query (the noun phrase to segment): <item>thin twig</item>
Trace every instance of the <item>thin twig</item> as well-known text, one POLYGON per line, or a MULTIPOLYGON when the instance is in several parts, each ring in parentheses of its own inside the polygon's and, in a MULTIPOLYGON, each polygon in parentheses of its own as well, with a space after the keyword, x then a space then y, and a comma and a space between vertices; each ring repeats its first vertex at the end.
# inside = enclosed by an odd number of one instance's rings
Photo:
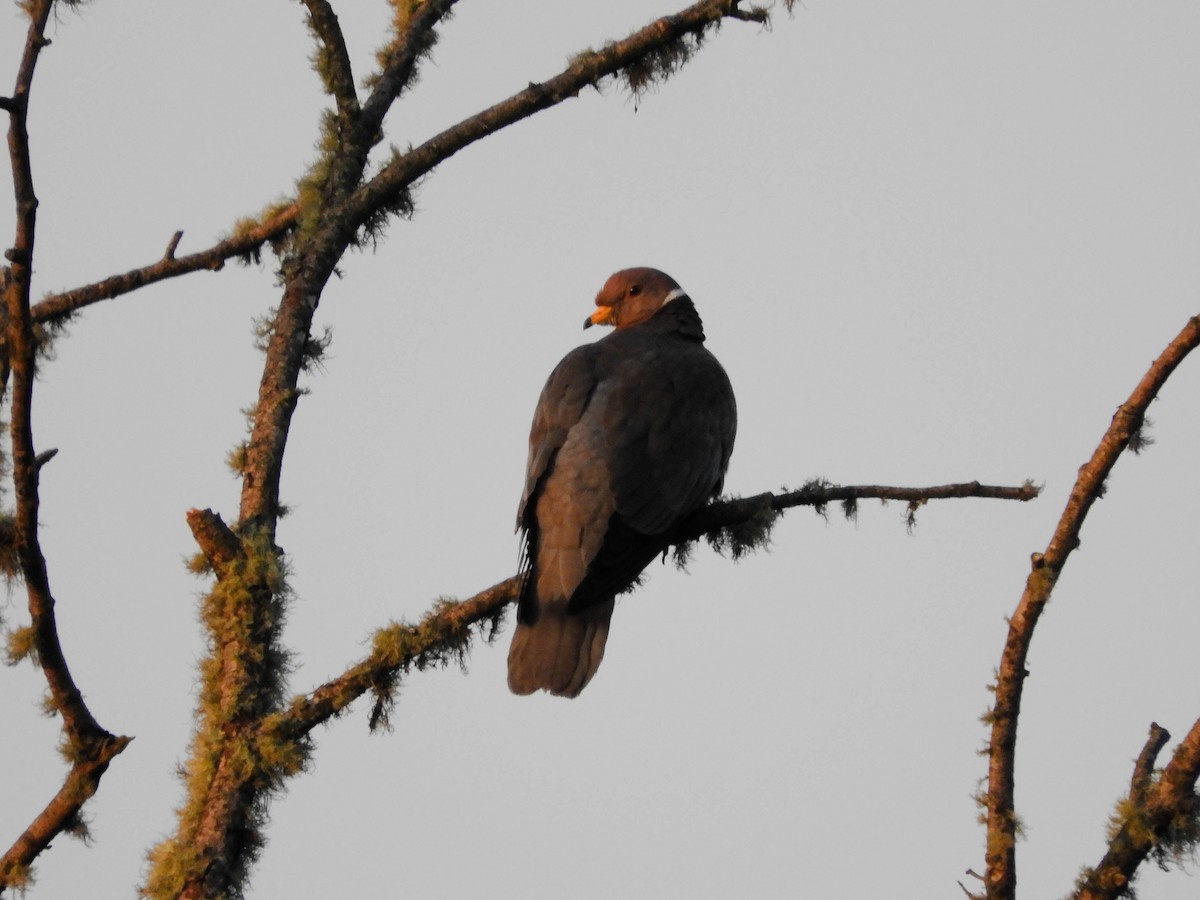
POLYGON ((183 230, 177 230, 173 235, 164 253, 163 260, 171 260, 175 259, 175 255, 183 236, 183 230))
MULTIPOLYGON (((34 448, 32 429, 32 409, 36 351, 29 306, 37 202, 31 175, 28 138, 23 112, 13 116, 9 134, 9 146, 13 164, 18 222, 15 246, 10 253, 14 260, 7 290, 8 344, 13 384, 11 403, 12 474, 16 504, 16 545, 29 600, 32 624, 37 636, 37 654, 70 741, 77 742, 104 733, 93 718, 71 676, 58 638, 53 598, 50 591, 45 559, 40 548, 38 533, 39 490, 37 454, 34 448)), ((37 58, 44 41, 42 34, 52 3, 44 0, 34 9, 16 96, 27 96, 37 58)))
POLYGON ((1082 466, 1064 511, 1045 552, 1033 554, 1033 564, 1023 594, 1012 617, 995 687, 995 701, 991 714, 988 784, 985 800, 987 808, 986 895, 990 900, 1014 900, 1016 888, 1015 848, 1017 825, 1014 803, 1015 749, 1027 654, 1038 619, 1069 556, 1078 545, 1080 530, 1091 506, 1099 496, 1109 473, 1143 422, 1146 410, 1170 375, 1200 340, 1200 316, 1192 318, 1152 365, 1128 399, 1118 410, 1090 460, 1082 466))
POLYGON ((219 242, 208 249, 181 257, 173 256, 182 232, 177 232, 163 257, 154 263, 68 291, 48 295, 32 307, 33 322, 44 323, 59 320, 86 306, 122 295, 156 282, 201 270, 220 270, 229 259, 254 253, 266 244, 282 237, 295 226, 299 206, 291 204, 259 225, 219 242))

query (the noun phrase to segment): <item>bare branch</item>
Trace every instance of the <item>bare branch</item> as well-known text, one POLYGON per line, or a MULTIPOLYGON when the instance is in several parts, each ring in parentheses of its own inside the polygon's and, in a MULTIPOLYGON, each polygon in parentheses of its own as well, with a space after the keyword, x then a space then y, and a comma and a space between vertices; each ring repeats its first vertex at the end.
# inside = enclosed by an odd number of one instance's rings
POLYGON ((203 251, 181 257, 173 256, 183 233, 178 232, 173 237, 163 257, 155 263, 65 292, 48 295, 32 307, 33 322, 44 323, 59 321, 83 307, 119 296, 160 281, 201 270, 220 270, 229 259, 254 253, 270 242, 279 240, 295 226, 299 210, 294 202, 259 224, 243 230, 203 251))
POLYGON ((179 230, 174 233, 164 253, 163 260, 171 260, 175 259, 175 255, 183 236, 183 231, 179 230))
POLYGON ((1114 465, 1144 421, 1145 412, 1169 376, 1200 341, 1200 316, 1192 318, 1153 364, 1126 401, 1118 410, 1090 460, 1082 466, 1064 511, 1045 552, 1033 554, 1032 570, 1011 622, 995 686, 995 701, 991 714, 987 806, 986 892, 989 900, 1014 900, 1016 887, 1015 848, 1017 824, 1014 803, 1015 748, 1027 654, 1038 619, 1070 554, 1078 546, 1081 527, 1114 465))
POLYGON ((8 886, 19 887, 25 880, 23 875, 42 852, 77 819, 83 804, 95 794, 101 778, 111 761, 129 745, 133 738, 110 736, 99 744, 89 758, 75 763, 68 774, 63 785, 50 802, 0 859, 0 894, 8 886))
MULTIPOLYGON (((37 654, 70 739, 77 742, 102 733, 85 704, 69 673, 57 634, 53 599, 50 593, 45 560, 38 539, 38 455, 34 449, 31 419, 36 349, 32 329, 29 302, 37 202, 31 175, 28 139, 23 112, 13 116, 9 134, 10 157, 13 165, 18 223, 15 247, 9 252, 13 260, 6 295, 8 326, 7 340, 13 382, 11 424, 13 478, 16 500, 15 541, 29 599, 30 612, 37 637, 37 654)), ((27 96, 38 52, 45 42, 42 33, 51 8, 51 0, 43 0, 33 14, 16 96, 27 96)))
POLYGON ((93 794, 107 765, 131 740, 112 736, 97 723, 72 677, 61 646, 47 569, 38 536, 39 471, 55 452, 36 453, 31 430, 36 351, 30 307, 31 284, 38 203, 33 182, 27 122, 27 100, 40 51, 47 43, 43 33, 53 5, 52 0, 39 0, 28 5, 30 24, 10 112, 8 147, 13 176, 17 220, 14 246, 5 253, 11 264, 4 280, 7 355, 13 383, 11 410, 12 475, 15 495, 14 545, 27 593, 35 655, 48 684, 52 708, 62 716, 65 751, 74 765, 57 795, 0 861, 0 892, 11 883, 19 883, 31 862, 73 820, 84 801, 93 794))
POLYGON ((1158 756, 1161 751, 1170 740, 1170 735, 1168 731, 1156 723, 1152 723, 1150 727, 1149 736, 1135 763, 1135 768, 1131 779, 1130 798, 1144 799, 1151 784, 1154 770, 1158 756))

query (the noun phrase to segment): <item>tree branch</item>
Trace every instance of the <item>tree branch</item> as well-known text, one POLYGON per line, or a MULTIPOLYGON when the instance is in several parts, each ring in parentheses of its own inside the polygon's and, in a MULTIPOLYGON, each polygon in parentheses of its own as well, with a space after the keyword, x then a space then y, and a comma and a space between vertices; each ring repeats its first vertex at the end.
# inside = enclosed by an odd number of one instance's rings
POLYGON ((190 510, 187 519, 192 532, 218 578, 202 604, 202 617, 209 643, 208 659, 202 667, 197 724, 186 774, 187 798, 178 812, 179 826, 175 836, 156 847, 151 856, 152 866, 142 893, 148 897, 197 899, 241 895, 246 874, 261 847, 260 830, 265 826, 266 806, 273 785, 302 767, 305 749, 302 740, 269 752, 257 742, 258 723, 281 706, 288 656, 279 643, 287 588, 281 553, 260 533, 236 534, 211 510, 190 510))
MULTIPOLYGON (((338 212, 349 193, 359 185, 376 133, 368 118, 354 113, 346 84, 350 66, 340 47, 340 31, 329 7, 315 0, 306 3, 313 26, 325 48, 323 77, 339 104, 339 118, 323 122, 322 154, 300 183, 296 232, 282 262, 283 295, 272 321, 250 436, 245 446, 237 535, 241 550, 228 565, 217 561, 230 549, 209 515, 197 514, 191 518, 198 541, 217 571, 217 583, 205 602, 205 623, 211 637, 198 726, 189 764, 188 801, 180 812, 177 835, 156 847, 145 891, 150 895, 195 898, 238 893, 258 849, 253 837, 265 819, 267 802, 283 775, 302 766, 303 737, 284 744, 255 739, 261 718, 280 708, 280 687, 286 671, 286 654, 277 642, 286 594, 282 557, 273 543, 280 510, 279 485, 291 420, 300 394, 298 379, 309 359, 311 323, 324 288, 346 250, 356 242, 358 229, 338 212)), ((450 4, 428 3, 430 10, 450 4)), ((391 99, 379 111, 380 122, 391 99)))
POLYGON ((1110 835, 1109 847, 1098 866, 1083 873, 1073 896, 1082 900, 1110 900, 1129 895, 1129 888, 1139 866, 1152 854, 1162 860, 1181 855, 1196 844, 1198 805, 1195 786, 1200 774, 1200 721, 1197 721, 1176 750, 1170 762, 1157 779, 1150 780, 1155 758, 1171 736, 1157 724, 1151 725, 1151 734, 1137 762, 1129 796, 1118 808, 1110 835))
POLYGON ((1015 848, 1017 824, 1014 803, 1015 748, 1027 655, 1036 624, 1069 556, 1078 545, 1081 528, 1091 506, 1099 496, 1108 475, 1143 423, 1146 410, 1170 375, 1200 342, 1200 316, 1192 318, 1153 364, 1125 403, 1120 406, 1090 460, 1082 466, 1064 511, 1045 552, 1033 554, 1032 569, 1010 625, 997 678, 994 705, 990 713, 991 735, 988 747, 989 761, 988 786, 984 801, 987 808, 986 895, 989 900, 1014 900, 1016 887, 1015 848))
POLYGON ((1144 800, 1152 783, 1154 770, 1158 756, 1161 751, 1170 740, 1169 732, 1156 723, 1152 723, 1149 732, 1149 736, 1135 763, 1134 771, 1131 778, 1130 797, 1140 801, 1144 800))
POLYGON ((431 51, 436 41, 434 28, 448 17, 457 0, 425 0, 418 3, 396 3, 392 41, 379 52, 379 70, 372 80, 372 90, 363 107, 359 140, 373 146, 384 118, 396 99, 413 82, 418 62, 431 51))
POLYGON ((28 883, 30 865, 63 832, 79 826, 82 805, 95 794, 101 778, 111 761, 128 746, 133 738, 108 736, 88 759, 77 762, 73 765, 63 785, 52 800, 0 859, 0 894, 8 887, 21 888, 28 883))
POLYGON ((263 732, 276 740, 293 740, 340 713, 353 701, 368 691, 377 692, 377 710, 372 716, 373 724, 385 720, 397 676, 415 667, 420 670, 456 659, 461 660, 470 643, 472 627, 499 618, 507 606, 518 598, 522 577, 513 576, 463 601, 441 601, 416 624, 394 623, 376 632, 372 653, 338 677, 317 688, 309 695, 295 698, 289 709, 263 721, 263 732))
POLYGON ((237 231, 234 235, 200 252, 180 257, 174 255, 181 232, 176 233, 162 258, 155 263, 64 292, 48 295, 32 307, 33 322, 50 323, 64 319, 83 307, 128 293, 150 284, 200 270, 220 270, 228 259, 255 253, 268 243, 280 240, 296 226, 299 209, 297 203, 291 203, 262 222, 237 231))
MULTIPOLYGON (((395 622, 376 633, 372 653, 341 675, 302 697, 296 698, 289 709, 264 721, 263 729, 273 740, 294 739, 343 711, 351 702, 369 691, 377 696, 371 723, 385 720, 397 678, 408 671, 463 659, 470 645, 473 626, 480 626, 490 639, 507 605, 518 598, 521 576, 513 576, 464 601, 440 601, 415 625, 395 622)), ((771 520, 787 509, 803 506, 821 507, 830 502, 863 499, 891 499, 921 502, 938 499, 981 497, 1027 501, 1037 496, 1038 490, 1029 484, 1019 487, 994 487, 973 482, 926 488, 879 486, 839 486, 816 482, 794 491, 718 501, 691 515, 672 536, 663 536, 662 549, 705 536, 719 544, 724 534, 753 522, 760 537, 765 532, 761 520, 765 510, 771 520)))
POLYGON ((209 509, 192 509, 187 512, 186 518, 190 529, 197 544, 219 578, 223 577, 233 565, 243 558, 242 545, 236 535, 229 529, 220 516, 209 509))
MULTIPOLYGON (((31 415, 36 353, 29 304, 37 204, 31 172, 24 103, 20 112, 12 116, 9 137, 18 219, 15 246, 7 253, 12 261, 6 294, 8 326, 7 339, 13 383, 11 419, 12 465, 16 504, 15 539, 22 574, 26 584, 37 656, 49 685, 56 710, 62 714, 65 729, 72 744, 103 733, 88 709, 69 672, 58 637, 45 560, 38 539, 38 514, 39 502, 37 454, 34 449, 31 415)), ((51 0, 42 0, 34 9, 15 96, 27 97, 39 51, 44 44, 43 31, 52 6, 51 0)))
POLYGON ((676 536, 676 541, 689 541, 704 537, 720 542, 722 533, 762 518, 764 514, 773 519, 776 514, 798 506, 813 506, 820 509, 832 502, 842 503, 846 514, 853 515, 856 501, 867 499, 906 501, 909 505, 909 525, 914 524, 915 509, 932 499, 983 498, 1029 501, 1039 496, 1041 490, 1029 482, 1017 487, 984 485, 977 481, 922 488, 909 488, 877 485, 837 486, 818 480, 809 483, 797 490, 778 493, 767 493, 713 503, 689 517, 676 536))
MULTIPOLYGON (((250 840, 262 825, 270 796, 286 775, 301 767, 307 729, 294 729, 291 741, 276 740, 260 726, 284 708, 276 694, 286 672, 286 655, 277 640, 286 595, 282 558, 274 542, 280 511, 280 480, 291 421, 300 396, 299 376, 311 359, 311 324, 325 286, 346 251, 389 215, 406 210, 406 184, 382 197, 357 220, 353 215, 370 147, 377 139, 366 112, 352 131, 325 118, 320 157, 300 183, 298 223, 280 267, 284 292, 272 322, 249 439, 241 456, 242 489, 236 533, 245 555, 219 576, 204 606, 211 651, 205 662, 198 729, 189 760, 189 798, 179 815, 177 834, 156 848, 146 890, 150 895, 191 898, 238 892, 257 847, 250 840)), ((577 68, 597 76, 639 63, 660 75, 689 54, 694 43, 680 49, 680 42, 697 36, 737 5, 710 1, 652 25, 642 43, 621 42, 618 51, 589 54, 577 68)), ((448 12, 453 0, 427 0, 400 10, 413 18, 397 30, 396 54, 385 54, 383 77, 397 78, 390 88, 377 84, 367 104, 378 104, 379 122, 405 82, 404 69, 428 49, 433 27, 448 12)), ((385 714, 390 683, 406 665, 455 654, 466 642, 451 640, 440 650, 436 639, 417 634, 415 644, 407 643, 401 630, 393 647, 378 645, 380 664, 365 670, 366 680, 354 679, 348 693, 374 689, 380 698, 378 716, 385 714)), ((327 717, 345 705, 344 692, 332 689, 316 703, 327 717)), ((438 624, 454 628, 455 614, 448 611, 438 624)), ((537 110, 531 105, 512 121, 537 110)))
POLYGON ((662 17, 620 41, 610 43, 600 50, 581 53, 559 74, 543 83, 530 83, 527 88, 436 135, 414 149, 396 157, 348 200, 344 215, 359 228, 376 219, 380 211, 403 199, 413 183, 463 148, 514 123, 578 95, 580 91, 622 71, 637 70, 639 77, 630 81, 635 90, 653 75, 666 76, 686 60, 696 48, 680 43, 690 38, 696 42, 705 32, 727 18, 764 23, 769 17, 763 8, 739 9, 739 0, 703 0, 674 15, 662 17))
POLYGON ((359 107, 350 60, 338 19, 327 0, 302 0, 309 14, 308 25, 320 43, 316 66, 328 92, 335 100, 339 118, 347 124, 352 124, 359 114, 359 107))
POLYGON ((411 182, 461 147, 577 93, 582 87, 643 61, 689 36, 695 37, 737 9, 737 0, 704 0, 674 16, 665 17, 601 51, 581 55, 563 74, 543 85, 536 85, 397 158, 369 183, 353 190, 366 166, 366 148, 375 139, 365 131, 376 118, 380 122, 426 46, 433 26, 447 14, 454 0, 430 0, 397 27, 398 40, 384 58, 385 68, 365 107, 360 124, 363 131, 350 138, 340 133, 334 155, 318 164, 303 181, 300 244, 284 265, 285 291, 273 322, 251 435, 247 443, 239 520, 244 527, 260 528, 273 539, 278 508, 283 455, 298 394, 297 387, 311 325, 321 293, 336 264, 362 228, 402 204, 411 182))
POLYGON ((30 304, 38 200, 34 189, 27 123, 28 99, 40 51, 48 43, 43 34, 54 0, 39 0, 28 5, 30 23, 11 108, 8 147, 13 176, 16 219, 15 243, 5 254, 11 263, 4 281, 7 356, 13 383, 10 428, 15 506, 13 542, 28 596, 33 652, 47 682, 52 708, 62 717, 65 753, 74 764, 60 792, 0 860, 0 889, 24 881, 30 864, 55 836, 76 822, 80 806, 94 791, 110 760, 127 746, 131 738, 115 737, 103 729, 93 717, 72 677, 60 642, 46 563, 38 537, 39 471, 50 456, 35 453, 32 429, 32 414, 36 356, 30 304))

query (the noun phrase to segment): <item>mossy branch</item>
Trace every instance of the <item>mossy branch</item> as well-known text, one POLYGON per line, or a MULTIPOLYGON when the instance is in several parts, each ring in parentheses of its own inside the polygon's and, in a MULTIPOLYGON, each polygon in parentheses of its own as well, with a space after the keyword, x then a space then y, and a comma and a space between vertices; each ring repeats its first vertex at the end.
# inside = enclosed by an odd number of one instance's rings
POLYGON ((315 67, 328 93, 335 99, 339 119, 351 127, 359 115, 359 105, 354 83, 352 67, 342 31, 337 17, 327 0, 302 0, 308 12, 308 24, 319 43, 315 61, 315 67))
POLYGON ((245 558, 241 542, 237 536, 224 522, 221 517, 210 509, 193 509, 188 511, 186 516, 189 527, 209 566, 220 578, 228 574, 233 565, 245 558))
POLYGON ((264 532, 246 528, 237 534, 210 510, 190 510, 187 519, 196 540, 216 575, 216 582, 203 601, 202 615, 210 650, 202 666, 196 729, 185 772, 187 799, 178 812, 177 833, 154 848, 143 894, 155 898, 201 898, 241 894, 249 869, 261 848, 269 801, 287 777, 301 770, 308 757, 308 744, 302 737, 285 745, 259 740, 259 723, 283 704, 283 686, 289 663, 279 641, 289 596, 283 555, 264 532))
POLYGON ((1172 756, 1170 763, 1155 778, 1153 774, 1155 759, 1171 736, 1165 729, 1153 724, 1146 744, 1136 763, 1129 794, 1118 806, 1112 820, 1107 851, 1097 866, 1083 870, 1072 897, 1078 900, 1111 900, 1132 895, 1132 884, 1138 869, 1147 858, 1154 857, 1161 865, 1189 858, 1200 839, 1200 802, 1195 789, 1200 773, 1200 721, 1197 721, 1172 756))
POLYGON ((851 519, 857 514, 857 501, 869 499, 907 502, 906 521, 911 528, 915 523, 915 511, 930 500, 962 498, 988 498, 1027 502, 1039 496, 1041 490, 1029 480, 1019 486, 993 486, 974 481, 927 487, 904 487, 877 485, 839 486, 819 479, 810 482, 796 490, 718 501, 690 516, 675 536, 673 543, 689 542, 704 537, 715 549, 728 552, 736 559, 748 551, 765 547, 770 529, 779 514, 788 509, 803 506, 812 506, 822 515, 829 503, 840 503, 846 516, 851 519))
POLYGON ((1031 571, 1022 596, 1012 617, 996 681, 994 704, 987 718, 992 727, 988 748, 988 785, 984 797, 987 827, 986 875, 984 881, 987 900, 1015 900, 1016 884, 1015 852, 1017 821, 1014 799, 1016 737, 1025 675, 1025 664, 1034 630, 1066 562, 1079 543, 1079 535, 1088 512, 1102 492, 1106 478, 1144 424, 1146 410, 1171 374, 1200 342, 1200 316, 1191 318, 1142 378, 1127 401, 1119 407, 1090 460, 1083 465, 1053 535, 1044 552, 1033 554, 1031 571))
POLYGON ((398 154, 348 200, 343 213, 356 228, 366 228, 379 220, 379 212, 406 198, 412 185, 458 151, 498 131, 577 95, 585 88, 598 86, 604 79, 625 73, 628 86, 636 93, 674 73, 693 53, 705 34, 726 19, 767 23, 769 12, 760 6, 742 10, 738 0, 703 0, 673 15, 663 16, 622 40, 576 55, 562 72, 544 82, 532 83, 525 89, 456 124, 405 153, 398 154))
POLYGON ((439 600, 418 624, 394 623, 375 632, 372 653, 340 676, 322 685, 309 694, 294 699, 289 708, 263 722, 264 733, 275 739, 290 739, 306 734, 319 724, 339 714, 353 701, 369 691, 376 693, 377 707, 371 718, 375 724, 385 723, 398 675, 412 668, 424 669, 433 664, 462 659, 470 644, 474 627, 483 624, 488 638, 496 631, 486 623, 497 623, 507 606, 518 598, 521 576, 513 576, 463 601, 439 600))
POLYGON ((376 54, 378 69, 369 80, 370 94, 364 104, 360 126, 362 133, 358 138, 374 145, 384 118, 396 99, 416 81, 417 67, 421 60, 429 55, 436 44, 436 26, 448 18, 457 0, 391 0, 394 12, 391 38, 376 54))
MULTIPOLYGON (((375 697, 371 725, 386 723, 398 677, 411 670, 463 660, 476 633, 490 641, 507 606, 518 598, 521 577, 513 576, 464 601, 439 600, 418 624, 396 623, 375 632, 372 652, 341 675, 292 702, 290 708, 264 722, 265 731, 274 741, 306 734, 317 725, 341 713, 352 702, 370 691, 375 697)), ((772 523, 787 509, 803 506, 819 507, 849 498, 918 501, 955 498, 980 497, 1027 501, 1037 496, 1038 490, 1029 483, 1018 487, 996 487, 973 482, 925 488, 882 486, 839 486, 814 481, 799 490, 718 501, 691 515, 673 535, 663 537, 662 551, 703 538, 737 556, 766 545, 772 523)))

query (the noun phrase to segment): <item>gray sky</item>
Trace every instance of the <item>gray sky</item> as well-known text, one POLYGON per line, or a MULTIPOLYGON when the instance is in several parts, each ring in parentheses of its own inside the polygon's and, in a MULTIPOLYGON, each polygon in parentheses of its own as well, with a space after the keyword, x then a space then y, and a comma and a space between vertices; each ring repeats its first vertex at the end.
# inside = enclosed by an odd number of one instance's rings
MULTIPOLYGON (((274 806, 267 850, 252 882, 252 897, 395 893, 413 897, 958 897, 965 868, 982 869, 983 835, 971 797, 984 770, 986 691, 1033 552, 1044 548, 1077 471, 1146 367, 1197 309, 1200 227, 1200 5, 1190 2, 808 2, 768 32, 728 23, 680 75, 636 103, 614 87, 590 93, 458 154, 420 186, 416 220, 393 224, 378 251, 349 257, 318 312, 335 336, 325 371, 308 379, 284 470, 283 497, 295 510, 280 529, 297 593, 286 635, 299 660, 292 686, 305 691, 363 655, 372 629, 396 617, 417 618, 437 595, 468 596, 516 570, 514 522, 532 405, 610 271, 635 264, 664 268, 691 292, 738 395, 741 427, 726 488, 748 494, 821 476, 839 483, 1044 482, 1035 504, 955 500, 926 506, 911 537, 897 505, 864 504, 856 524, 795 510, 776 529, 773 550, 734 564, 701 549, 686 575, 656 564, 644 589, 618 603, 604 666, 580 700, 511 697, 503 683, 507 638, 472 653, 468 670, 419 674, 405 683, 392 735, 367 736, 365 703, 320 732, 313 767, 274 806)), ((94 847, 62 839, 42 858, 33 898, 130 896, 148 846, 171 829, 201 647, 185 509, 209 506, 232 518, 239 488, 222 461, 241 436, 260 372, 251 323, 277 300, 271 265, 198 274, 93 308, 74 323, 38 384, 37 445, 62 451, 43 473, 43 536, 69 660, 104 726, 138 738, 111 768, 92 805, 94 847)), ((38 71, 30 123, 40 204, 36 293, 70 287, 155 260, 179 227, 188 253, 288 192, 313 155, 321 97, 298 4, 130 0, 61 13, 38 71)), ((1200 713, 1195 644, 1200 622, 1194 571, 1200 380, 1194 360, 1179 370, 1153 408, 1155 447, 1119 462, 1034 640, 1020 741, 1017 804, 1028 833, 1017 857, 1022 897, 1059 897, 1102 852, 1106 822, 1153 719, 1181 737, 1200 713)), ((673 7, 670 2, 462 2, 416 92, 387 121, 391 143, 416 142, 673 7)), ((0 843, 7 845, 60 786, 56 724, 39 714, 40 676, 25 666, 1 672, 0 843)), ((361 75, 383 31, 385 3, 337 4, 361 75)), ((11 4, 0 17, 0 76, 12 81, 24 31, 11 4)), ((1145 898, 1193 898, 1195 878, 1145 871, 1145 898)), ((24 621, 21 595, 0 607, 9 624, 24 621)))

